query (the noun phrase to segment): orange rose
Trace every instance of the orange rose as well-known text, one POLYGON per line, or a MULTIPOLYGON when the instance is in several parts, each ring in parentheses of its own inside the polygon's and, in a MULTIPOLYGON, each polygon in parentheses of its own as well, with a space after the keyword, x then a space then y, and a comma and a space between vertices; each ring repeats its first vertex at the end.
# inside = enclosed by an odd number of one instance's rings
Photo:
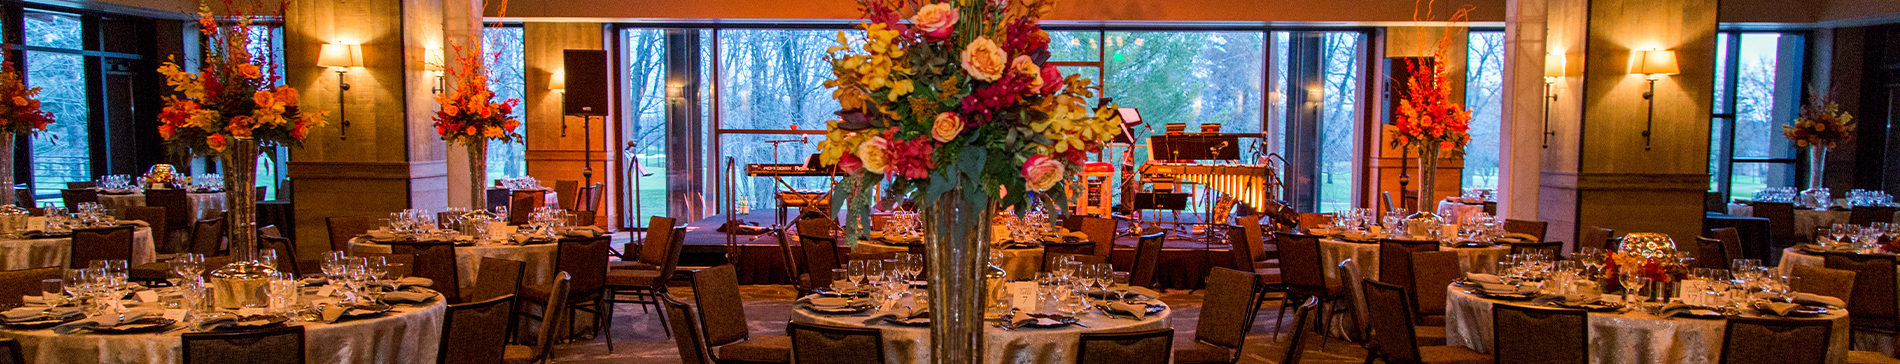
POLYGON ((918 29, 930 37, 941 38, 947 37, 953 32, 955 24, 959 21, 960 14, 950 3, 938 3, 922 6, 911 19, 918 29))
POLYGON ((975 79, 983 81, 994 81, 1000 78, 1005 70, 1007 62, 1006 53, 996 44, 985 37, 978 37, 967 45, 960 57, 961 65, 965 72, 975 79))
POLYGON ((1032 191, 1046 191, 1064 178, 1064 166, 1059 160, 1042 155, 1036 155, 1029 158, 1022 167, 1022 172, 1025 179, 1025 188, 1032 191))
POLYGON ((1034 62, 1031 58, 1025 55, 1019 55, 1012 61, 1011 66, 1013 72, 1031 78, 1029 88, 1033 90, 1043 88, 1044 81, 1041 77, 1041 70, 1034 62))
POLYGON ((942 143, 948 143, 964 130, 964 124, 960 119, 957 114, 950 112, 944 112, 939 114, 935 117, 931 133, 932 139, 942 143))
POLYGON ((252 131, 255 125, 255 120, 249 116, 238 116, 231 119, 226 129, 235 137, 243 137, 247 138, 252 136, 252 131))
POLYGON ((892 158, 888 149, 888 141, 882 137, 874 137, 858 145, 856 154, 862 163, 864 169, 872 173, 881 174, 885 173, 890 167, 892 163, 892 158))
POLYGON ((175 129, 172 125, 166 124, 162 124, 158 127, 158 131, 162 139, 172 139, 175 135, 175 129))
POLYGON ((290 136, 295 139, 302 140, 307 138, 309 129, 308 124, 305 119, 299 118, 290 132, 290 136))
POLYGON ((225 138, 222 134, 212 134, 207 137, 206 142, 209 147, 216 151, 223 152, 227 146, 227 142, 225 138))
POLYGON ((240 64, 237 68, 239 74, 247 78, 251 78, 253 79, 262 77, 261 71, 259 67, 253 64, 240 64))
POLYGON ((300 94, 296 89, 288 87, 277 88, 275 96, 278 102, 287 106, 295 106, 299 104, 300 94))

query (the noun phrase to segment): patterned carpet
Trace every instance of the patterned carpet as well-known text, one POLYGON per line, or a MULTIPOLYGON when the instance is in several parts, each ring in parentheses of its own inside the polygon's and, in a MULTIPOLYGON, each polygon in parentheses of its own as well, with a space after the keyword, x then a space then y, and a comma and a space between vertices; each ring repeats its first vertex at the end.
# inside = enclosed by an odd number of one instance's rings
MULTIPOLYGON (((644 310, 638 305, 622 304, 615 311, 613 334, 614 350, 609 354, 604 336, 589 340, 580 339, 555 346, 553 352, 556 363, 675 363, 679 360, 675 343, 662 332, 657 311, 644 310)), ((755 335, 781 335, 790 312, 795 293, 789 285, 752 285, 741 287, 751 331, 755 335)), ((1284 329, 1278 337, 1272 334, 1278 307, 1276 301, 1263 305, 1242 353, 1242 363, 1275 363, 1284 351, 1284 329)), ((1363 363, 1365 352, 1358 345, 1335 338, 1326 340, 1323 349, 1318 335, 1308 335, 1301 363, 1363 363)), ((1178 343, 1191 340, 1201 304, 1200 291, 1166 290, 1161 298, 1177 311, 1173 318, 1178 343)), ((674 294, 690 303, 691 292, 689 287, 673 287, 674 294)))

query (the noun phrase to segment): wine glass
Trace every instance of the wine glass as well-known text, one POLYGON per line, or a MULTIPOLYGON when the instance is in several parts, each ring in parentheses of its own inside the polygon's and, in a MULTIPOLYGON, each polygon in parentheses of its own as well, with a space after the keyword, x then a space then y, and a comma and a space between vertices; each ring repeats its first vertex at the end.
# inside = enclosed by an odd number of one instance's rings
POLYGON ((64 291, 63 283, 62 279, 57 278, 41 279, 40 284, 41 298, 44 304, 50 309, 58 305, 63 297, 64 291))
POLYGON ((1648 298, 1647 294, 1644 294, 1643 288, 1651 283, 1651 279, 1642 275, 1640 272, 1631 271, 1622 273, 1620 282, 1623 286, 1627 302, 1640 307, 1642 303, 1646 302, 1648 298))
POLYGON ((1129 282, 1130 272, 1110 272, 1110 281, 1112 285, 1112 289, 1116 292, 1118 301, 1126 301, 1126 296, 1129 292, 1129 282))
POLYGON ((847 279, 854 285, 863 282, 868 272, 868 261, 862 260, 854 260, 847 263, 848 272, 847 273, 847 279))
POLYGON ((1731 286, 1732 277, 1729 271, 1724 269, 1709 269, 1704 277, 1706 280, 1704 288, 1705 292, 1709 297, 1711 302, 1727 305, 1727 301, 1725 301, 1723 296, 1727 294, 1731 286))
POLYGON ((1847 236, 1854 235, 1858 229, 1854 225, 1845 223, 1834 223, 1829 230, 1829 234, 1834 242, 1842 242, 1847 236))

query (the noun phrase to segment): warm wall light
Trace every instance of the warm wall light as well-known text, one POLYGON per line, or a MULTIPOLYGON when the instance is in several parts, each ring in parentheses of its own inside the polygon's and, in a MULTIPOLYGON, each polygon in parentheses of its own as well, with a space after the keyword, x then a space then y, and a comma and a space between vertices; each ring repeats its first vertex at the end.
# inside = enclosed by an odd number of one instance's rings
POLYGON ((1546 56, 1545 73, 1545 94, 1544 117, 1543 148, 1548 148, 1548 140, 1556 133, 1549 128, 1549 120, 1551 104, 1558 98, 1553 86, 1565 76, 1567 68, 1565 56, 1560 53, 1551 53, 1546 56))
POLYGON ((442 48, 426 48, 424 51, 424 69, 434 75, 436 81, 432 88, 432 92, 437 94, 442 93, 445 88, 444 76, 446 64, 445 57, 442 48))
POLYGON ((548 89, 558 92, 565 93, 565 75, 564 71, 553 71, 549 80, 548 89))
POLYGON ((320 50, 317 65, 323 67, 329 67, 334 68, 338 75, 339 83, 338 103, 340 120, 339 127, 340 139, 347 140, 347 131, 351 123, 348 121, 344 95, 351 87, 344 77, 351 67, 363 67, 364 63, 360 44, 322 44, 320 50))
POLYGON ((1649 102, 1645 130, 1642 134, 1645 140, 1645 151, 1650 150, 1652 138, 1655 88, 1655 83, 1660 80, 1663 76, 1676 74, 1680 72, 1675 52, 1670 50, 1650 50, 1635 52, 1637 69, 1632 73, 1643 74, 1648 82, 1648 88, 1642 97, 1649 102))

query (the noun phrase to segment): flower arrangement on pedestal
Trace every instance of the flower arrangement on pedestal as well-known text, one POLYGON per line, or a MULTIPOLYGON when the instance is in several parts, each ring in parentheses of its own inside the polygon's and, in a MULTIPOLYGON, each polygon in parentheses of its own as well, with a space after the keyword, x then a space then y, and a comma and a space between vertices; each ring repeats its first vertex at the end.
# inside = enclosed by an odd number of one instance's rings
POLYGON ((1834 93, 1830 91, 1819 95, 1803 106, 1793 125, 1783 126, 1783 136, 1801 148, 1808 148, 1811 166, 1808 189, 1803 195, 1810 195, 1823 188, 1823 178, 1827 150, 1851 139, 1856 127, 1853 116, 1841 108, 1834 98, 1834 93))
MULTIPOLYGON (((213 281, 225 287, 251 287, 274 272, 274 268, 256 261, 255 205, 246 201, 254 201, 256 166, 260 145, 300 147, 312 128, 324 125, 326 112, 304 111, 299 106, 299 93, 295 88, 277 85, 279 67, 269 55, 255 55, 247 48, 252 42, 250 28, 254 16, 238 13, 229 1, 224 5, 234 13, 221 18, 213 16, 207 7, 201 7, 199 26, 207 41, 197 72, 185 71, 174 58, 165 62, 158 69, 178 95, 166 96, 158 131, 172 153, 184 155, 220 155, 230 209, 227 220, 228 234, 235 262, 213 272, 213 281)), ((226 308, 262 302, 264 296, 260 292, 227 289, 220 290, 216 302, 226 308)))
POLYGON ((455 79, 455 89, 450 93, 436 95, 435 100, 440 107, 433 119, 435 128, 442 139, 451 143, 465 146, 468 151, 472 209, 483 209, 485 197, 487 147, 491 140, 512 143, 524 142, 523 137, 515 131, 522 123, 512 117, 514 108, 518 106, 520 100, 512 99, 496 102, 494 92, 488 88, 488 81, 480 52, 466 51, 460 46, 453 46, 457 62, 443 69, 455 79))
POLYGON ((856 26, 865 32, 856 42, 839 32, 839 45, 827 50, 835 79, 825 82, 841 105, 839 119, 827 122, 827 138, 819 144, 822 160, 848 174, 835 186, 833 195, 847 199, 835 207, 842 213, 849 240, 869 229, 871 197, 882 187, 891 196, 909 196, 924 212, 926 245, 932 271, 933 361, 959 363, 980 358, 980 341, 968 334, 981 328, 978 293, 984 291, 979 271, 988 248, 989 218, 1003 205, 1027 213, 1031 199, 1066 200, 1060 186, 1080 169, 1085 157, 1121 131, 1114 106, 1088 107, 1099 88, 1077 75, 1062 76, 1054 65, 1047 64, 1049 38, 1037 22, 1055 7, 1051 0, 959 0, 951 2, 927 2, 915 0, 859 0, 867 21, 856 26))
MULTIPOLYGON (((1404 62, 1412 77, 1398 85, 1408 91, 1398 101, 1398 108, 1389 142, 1393 148, 1415 152, 1419 159, 1417 211, 1407 220, 1414 220, 1412 236, 1437 229, 1437 216, 1431 212, 1438 201, 1434 197, 1438 161, 1445 152, 1456 158, 1462 157, 1465 145, 1470 142, 1469 127, 1471 112, 1451 99, 1451 82, 1447 80, 1447 67, 1437 66, 1448 64, 1445 51, 1450 46, 1450 36, 1456 32, 1450 31, 1472 8, 1466 5, 1453 13, 1442 37, 1429 49, 1422 53, 1430 55, 1425 58, 1411 57, 1404 62)), ((1428 44, 1419 38, 1418 44, 1428 44)))
MULTIPOLYGON (((54 115, 41 108, 41 101, 36 98, 42 89, 38 87, 29 88, 25 84, 22 76, 11 61, 0 64, 0 186, 12 186, 13 146, 17 136, 28 136, 45 130, 48 125, 55 121, 54 115)), ((13 193, 4 193, 0 198, 0 206, 9 206, 16 204, 13 193)))

